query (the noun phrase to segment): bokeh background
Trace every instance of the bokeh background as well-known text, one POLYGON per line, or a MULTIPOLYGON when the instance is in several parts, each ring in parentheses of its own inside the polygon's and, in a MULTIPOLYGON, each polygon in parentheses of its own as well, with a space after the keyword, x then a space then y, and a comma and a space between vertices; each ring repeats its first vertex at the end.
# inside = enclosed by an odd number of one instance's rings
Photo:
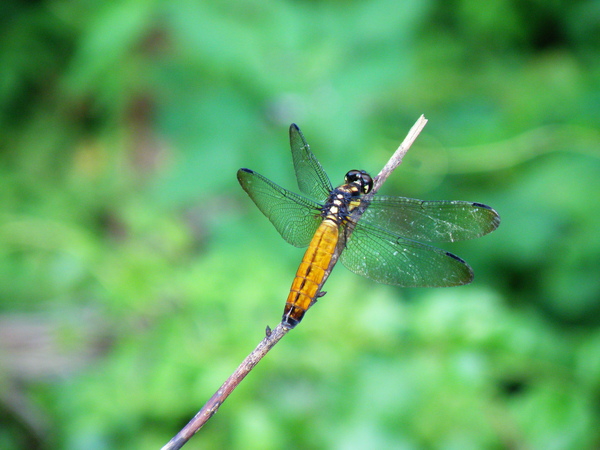
POLYGON ((600 3, 596 0, 443 0, 292 1, 230 0, 2 1, 0 13, 0 447, 4 449, 158 449, 185 424, 263 337, 266 325, 276 326, 302 251, 286 244, 236 183, 237 168, 250 167, 286 187, 296 189, 287 137, 289 123, 298 123, 335 185, 350 168, 377 173, 421 113, 430 122, 381 193, 427 199, 470 200, 492 205, 503 216, 499 230, 481 239, 442 246, 466 259, 475 270, 475 282, 463 288, 403 289, 376 284, 337 267, 326 285, 327 294, 246 379, 188 446, 192 448, 263 449, 298 448, 325 449, 478 449, 482 448, 583 449, 600 447, 600 3))

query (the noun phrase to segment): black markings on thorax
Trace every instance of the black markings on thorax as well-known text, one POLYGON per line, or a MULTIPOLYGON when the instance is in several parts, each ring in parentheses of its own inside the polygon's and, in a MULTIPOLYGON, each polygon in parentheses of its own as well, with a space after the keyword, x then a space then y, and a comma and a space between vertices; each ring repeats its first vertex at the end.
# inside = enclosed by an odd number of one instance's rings
POLYGON ((358 190, 356 186, 352 185, 343 185, 333 190, 326 202, 321 213, 322 217, 332 220, 337 224, 339 224, 346 220, 355 206, 352 203, 357 200, 358 194, 358 190))

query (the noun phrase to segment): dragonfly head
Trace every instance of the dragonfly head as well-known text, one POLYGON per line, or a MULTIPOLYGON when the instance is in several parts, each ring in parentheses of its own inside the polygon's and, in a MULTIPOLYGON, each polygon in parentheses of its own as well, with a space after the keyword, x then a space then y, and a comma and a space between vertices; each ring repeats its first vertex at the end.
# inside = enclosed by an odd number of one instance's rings
POLYGON ((357 185, 359 189, 362 194, 366 194, 370 192, 373 186, 373 180, 371 176, 363 170, 350 170, 345 176, 345 182, 348 184, 353 184, 357 185))

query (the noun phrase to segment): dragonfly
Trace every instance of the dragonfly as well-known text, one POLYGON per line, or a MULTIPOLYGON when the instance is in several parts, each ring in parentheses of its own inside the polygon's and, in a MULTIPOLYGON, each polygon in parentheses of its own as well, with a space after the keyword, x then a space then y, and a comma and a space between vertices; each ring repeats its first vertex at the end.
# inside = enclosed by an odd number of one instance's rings
POLYGON ((242 168, 237 173, 238 181, 262 213, 268 218, 285 241, 297 247, 308 247, 293 281, 286 303, 282 319, 283 327, 292 328, 299 324, 307 310, 324 294, 321 290, 329 272, 337 260, 333 255, 338 255, 343 265, 353 272, 380 283, 405 287, 444 287, 468 284, 473 280, 473 271, 465 261, 456 255, 422 242, 451 242, 476 238, 495 230, 501 221, 498 213, 486 204, 463 201, 427 201, 395 196, 368 196, 374 184, 371 176, 365 170, 351 170, 345 175, 344 183, 335 188, 309 146, 297 125, 293 124, 289 128, 290 143, 296 178, 301 195, 281 187, 253 170, 242 168))

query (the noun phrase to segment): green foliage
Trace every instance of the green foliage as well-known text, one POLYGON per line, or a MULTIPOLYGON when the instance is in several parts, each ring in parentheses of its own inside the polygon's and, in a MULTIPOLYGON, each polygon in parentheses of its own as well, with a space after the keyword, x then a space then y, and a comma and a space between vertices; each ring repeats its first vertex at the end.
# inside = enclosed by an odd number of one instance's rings
POLYGON ((498 231, 480 240, 446 246, 470 262, 477 274, 473 286, 441 290, 392 288, 373 284, 338 267, 326 285, 327 295, 249 376, 190 445, 211 448, 597 448, 600 388, 600 214, 595 206, 600 195, 600 63, 600 9, 596 1, 443 1, 297 2, 154 0, 7 2, 0 7, 0 336, 1 448, 158 448, 186 423, 260 340, 266 324, 276 325, 302 251, 286 245, 237 185, 236 169, 250 167, 288 188, 295 187, 287 140, 289 122, 298 122, 335 185, 350 168, 378 171, 421 113, 431 121, 382 192, 428 199, 463 199, 491 204, 503 217, 498 231))

